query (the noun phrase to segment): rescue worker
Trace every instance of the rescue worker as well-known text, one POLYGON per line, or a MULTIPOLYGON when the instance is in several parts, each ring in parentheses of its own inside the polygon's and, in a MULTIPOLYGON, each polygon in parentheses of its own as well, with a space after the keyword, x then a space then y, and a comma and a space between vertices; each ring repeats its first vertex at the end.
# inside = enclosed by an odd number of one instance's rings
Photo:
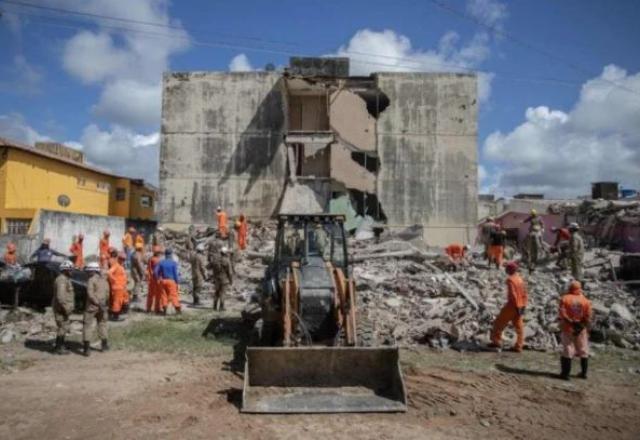
POLYGON ((135 228, 130 227, 123 237, 122 242, 123 247, 123 251, 126 256, 126 262, 124 266, 129 267, 130 261, 134 248, 134 242, 135 228))
POLYGON ((166 315, 168 303, 172 304, 175 309, 177 314, 181 314, 181 306, 179 296, 179 275, 178 264, 172 257, 172 249, 165 249, 165 258, 158 263, 154 270, 154 274, 159 281, 163 294, 163 308, 162 312, 166 315))
POLYGON ((529 232, 531 232, 536 225, 538 225, 541 233, 545 233, 544 232, 545 227, 543 219, 539 216, 536 209, 532 209, 530 212, 530 216, 524 220, 523 219, 523 223, 529 223, 529 232))
POLYGON ((556 235, 556 239, 552 248, 552 252, 557 252, 558 256, 556 262, 556 266, 561 269, 566 269, 566 263, 568 258, 569 250, 569 243, 571 236, 571 234, 568 228, 562 228, 552 227, 551 229, 556 235))
POLYGON ((136 242, 136 249, 131 259, 131 275, 134 282, 133 292, 133 296, 132 301, 134 302, 138 301, 140 295, 142 290, 142 285, 145 278, 145 272, 143 250, 144 246, 142 243, 136 242))
POLYGON ((92 262, 87 264, 85 270, 88 276, 87 287, 87 296, 83 320, 83 352, 84 356, 90 356, 90 343, 93 325, 97 320, 97 332, 101 342, 101 347, 103 352, 109 349, 107 337, 107 328, 109 293, 109 284, 98 262, 92 262))
POLYGON ((164 305, 161 301, 161 287, 159 282, 155 275, 155 268, 162 258, 162 248, 158 245, 154 245, 152 249, 153 253, 147 264, 147 272, 148 288, 146 308, 146 312, 150 313, 152 310, 159 314, 164 305))
POLYGON ((52 303, 52 308, 57 328, 54 350, 55 354, 66 354, 67 352, 64 346, 65 338, 69 330, 70 322, 70 317, 74 309, 74 292, 71 280, 71 272, 73 268, 73 264, 69 261, 63 261, 60 266, 61 273, 56 277, 54 284, 54 293, 52 303))
POLYGON ((244 214, 240 214, 238 221, 236 222, 237 228, 237 242, 239 250, 245 250, 247 245, 248 224, 247 220, 244 214))
POLYGON ((109 241, 110 235, 110 231, 104 229, 103 235, 99 242, 99 252, 100 264, 102 269, 108 269, 109 253, 110 245, 109 241))
POLYGON ((482 224, 481 229, 478 240, 484 247, 483 253, 485 259, 489 261, 489 254, 490 242, 491 234, 497 225, 494 218, 490 216, 486 218, 484 223, 482 224))
POLYGON ((124 312, 128 303, 127 280, 127 275, 123 265, 126 259, 126 254, 120 252, 115 260, 113 260, 107 274, 110 288, 110 307, 109 311, 111 320, 116 321, 120 320, 120 314, 124 312))
POLYGON ((579 233, 579 225, 576 223, 570 223, 569 228, 571 235, 569 243, 569 256, 571 268, 571 272, 574 279, 582 282, 583 276, 583 267, 585 247, 583 238, 579 233))
POLYGON ((140 247, 143 251, 144 250, 145 242, 144 237, 141 232, 136 232, 135 235, 134 245, 134 249, 136 250, 140 247))
POLYGON ((229 232, 228 227, 228 220, 226 212, 222 210, 222 209, 219 205, 216 210, 216 215, 218 231, 219 231, 222 238, 226 238, 229 232))
POLYGON ((9 242, 6 247, 6 252, 3 257, 3 260, 6 265, 17 265, 17 250, 16 246, 13 242, 9 242))
POLYGON ((512 323, 515 329, 517 337, 516 343, 512 349, 516 352, 522 352, 524 345, 524 317, 525 311, 528 301, 528 296, 527 289, 523 280, 517 272, 518 267, 516 262, 509 262, 505 265, 505 269, 508 276, 506 281, 507 287, 507 302, 502 308, 494 322, 491 334, 491 342, 489 346, 495 348, 501 348, 502 342, 502 333, 508 324, 512 323))
POLYGON ((224 302, 225 296, 228 289, 233 283, 233 270, 229 258, 229 251, 227 247, 223 247, 217 257, 213 261, 213 269, 215 281, 215 292, 213 306, 213 310, 225 311, 224 302))
POLYGON ((84 235, 81 233, 75 237, 73 242, 69 250, 71 254, 73 259, 74 265, 77 269, 81 269, 84 267, 83 246, 84 235))
POLYGON ((540 226, 538 224, 534 224, 530 230, 529 234, 528 234, 526 243, 527 249, 527 260, 529 272, 530 273, 534 272, 536 268, 543 249, 544 248, 542 234, 540 226))
POLYGON ((581 372, 579 378, 587 379, 588 361, 588 343, 589 335, 588 328, 592 315, 592 307, 591 303, 583 294, 580 282, 575 280, 570 283, 568 292, 560 298, 559 317, 561 328, 561 340, 563 348, 561 360, 561 378, 568 381, 572 365, 572 359, 574 356, 580 358, 581 364, 581 372))
POLYGON ((504 252, 506 241, 506 233, 499 225, 495 225, 497 226, 492 230, 490 237, 489 257, 489 261, 490 265, 495 263, 496 269, 502 267, 504 256, 504 252))
POLYGON ((464 244, 464 246, 458 243, 453 243, 445 248, 445 252, 448 258, 450 270, 456 271, 465 261, 466 253, 470 247, 464 244))
POLYGON ((50 262, 53 256, 68 257, 67 255, 63 254, 52 249, 50 249, 50 239, 45 238, 38 249, 30 256, 30 260, 34 260, 39 263, 46 262, 50 262))
POLYGON ((185 247, 187 251, 194 251, 196 246, 197 246, 196 234, 196 230, 194 225, 189 225, 187 233, 188 233, 187 238, 185 245, 185 247))
POLYGON ((206 277, 204 258, 204 251, 205 249, 204 244, 197 244, 195 252, 191 252, 190 261, 192 274, 193 292, 192 290, 193 300, 193 305, 200 305, 200 297, 206 277))

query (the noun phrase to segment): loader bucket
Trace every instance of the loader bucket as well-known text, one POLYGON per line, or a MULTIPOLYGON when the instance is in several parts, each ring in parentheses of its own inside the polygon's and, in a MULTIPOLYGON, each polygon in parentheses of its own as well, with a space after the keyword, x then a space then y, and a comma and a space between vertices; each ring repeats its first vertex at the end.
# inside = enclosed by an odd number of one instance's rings
POLYGON ((406 412, 406 392, 399 364, 399 348, 341 347, 298 347, 294 348, 272 347, 248 347, 246 355, 242 412, 251 413, 329 413, 352 412, 406 412))

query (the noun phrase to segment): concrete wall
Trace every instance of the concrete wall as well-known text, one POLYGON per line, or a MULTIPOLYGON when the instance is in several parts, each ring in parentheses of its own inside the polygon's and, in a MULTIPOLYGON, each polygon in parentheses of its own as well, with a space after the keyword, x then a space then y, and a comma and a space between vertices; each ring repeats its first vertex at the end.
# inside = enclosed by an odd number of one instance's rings
POLYGON ((378 151, 381 163, 377 185, 378 196, 391 227, 403 227, 414 224, 423 224, 425 239, 430 245, 443 245, 454 241, 469 242, 473 239, 477 214, 477 84, 476 76, 463 74, 402 73, 379 73, 377 77, 378 87, 389 97, 390 105, 379 115, 377 127, 378 151))
POLYGON ((281 76, 275 72, 257 72, 239 73, 194 72, 165 74, 163 81, 163 96, 160 165, 159 221, 165 223, 212 223, 216 206, 221 205, 233 216, 244 213, 251 217, 269 216, 275 212, 285 186, 286 171, 286 150, 283 143, 283 126, 284 122, 282 98, 279 81, 281 76))

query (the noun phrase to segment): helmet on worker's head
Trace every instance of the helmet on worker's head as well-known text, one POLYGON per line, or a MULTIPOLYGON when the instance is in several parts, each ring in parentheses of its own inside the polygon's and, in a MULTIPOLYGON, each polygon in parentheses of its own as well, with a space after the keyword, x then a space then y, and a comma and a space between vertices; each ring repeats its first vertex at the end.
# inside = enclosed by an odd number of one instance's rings
POLYGON ((198 252, 204 252, 205 250, 205 245, 203 243, 199 243, 198 245, 197 243, 196 250, 198 252))
POLYGON ((580 229, 578 223, 574 222, 573 222, 569 224, 568 229, 571 231, 576 231, 580 229))
POLYGON ((227 254, 229 252, 229 248, 227 246, 223 246, 221 249, 221 253, 223 254, 227 254))
POLYGON ((167 257, 171 256, 173 253, 172 249, 170 248, 166 248, 164 252, 167 257))
POLYGON ((8 252, 11 253, 17 252, 16 251, 16 246, 13 242, 9 242, 6 247, 8 252))
POLYGON ((68 260, 66 260, 61 263, 59 268, 60 268, 61 271, 69 271, 73 269, 73 267, 74 267, 72 262, 68 260))
POLYGON ((135 245, 135 249, 139 251, 142 251, 144 247, 145 246, 141 243, 136 243, 135 245))
POLYGON ((125 261, 127 258, 126 254, 123 252, 121 252, 117 254, 117 259, 120 261, 125 261))
POLYGON ((97 262, 90 262, 85 266, 84 270, 87 272, 100 272, 101 269, 99 263, 97 262))
POLYGON ((576 280, 574 280, 570 282, 569 287, 568 289, 570 293, 575 293, 581 291, 581 288, 582 286, 580 282, 576 280))
POLYGON ((155 254, 159 254, 163 252, 162 247, 159 245, 154 245, 152 248, 153 253, 155 254))
POLYGON ((537 210, 535 209, 531 209, 530 213, 532 217, 533 216, 537 216, 537 210))
POLYGON ((128 232, 133 233, 137 232, 136 231, 134 227, 129 227, 128 230, 128 232))
POLYGON ((518 263, 515 261, 508 261, 510 262, 506 262, 504 266, 505 268, 506 273, 510 275, 515 273, 518 269, 518 263))
POLYGON ((470 246, 468 245, 464 245, 463 248, 465 250, 469 250, 470 248, 470 246))
POLYGON ((216 211, 220 212, 222 210, 221 206, 217 206, 216 211))
POLYGON ((236 229, 240 229, 241 225, 242 225, 240 220, 236 220, 234 224, 234 228, 236 229))

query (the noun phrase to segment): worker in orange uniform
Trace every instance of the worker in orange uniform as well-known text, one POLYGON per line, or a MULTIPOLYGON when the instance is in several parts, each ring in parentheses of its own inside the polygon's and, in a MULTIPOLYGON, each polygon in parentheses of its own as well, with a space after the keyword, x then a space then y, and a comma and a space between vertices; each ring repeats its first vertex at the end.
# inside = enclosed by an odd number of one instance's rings
POLYGON ((506 272, 508 276, 506 281, 507 285, 507 302, 501 310, 494 323, 491 335, 491 343, 489 346, 495 348, 501 348, 502 333, 508 324, 512 323, 515 329, 517 337, 517 341, 513 349, 516 352, 522 352, 524 345, 524 317, 525 311, 528 301, 528 296, 527 289, 523 280, 517 272, 519 266, 514 262, 508 262, 505 267, 506 272))
POLYGON ((502 267, 504 256, 504 252, 506 241, 506 232, 502 229, 500 225, 496 225, 494 229, 490 232, 490 243, 488 251, 489 265, 494 264, 498 269, 502 267))
POLYGON ((145 242, 144 237, 141 232, 136 232, 135 236, 134 245, 134 246, 136 250, 139 248, 143 249, 144 251, 145 242))
POLYGON ((162 288, 158 280, 155 275, 155 268, 162 258, 162 250, 161 246, 155 245, 152 250, 153 251, 153 255, 147 263, 148 294, 147 295, 146 312, 149 313, 153 310, 158 314, 166 304, 161 301, 161 292, 162 288))
POLYGON ((172 249, 165 249, 165 258, 158 263, 155 268, 154 274, 159 281, 162 287, 163 295, 166 296, 166 302, 163 308, 163 313, 166 315, 168 303, 172 304, 175 309, 177 314, 181 314, 181 307, 178 288, 179 284, 179 277, 178 264, 172 257, 172 249))
POLYGON ((123 237, 122 242, 123 248, 126 258, 125 267, 129 267, 131 257, 134 251, 134 238, 136 231, 134 227, 130 227, 123 237))
POLYGON ((103 235, 99 242, 99 250, 100 264, 102 269, 108 269, 109 254, 110 244, 109 240, 110 236, 110 231, 104 229, 103 235))
POLYGON ((6 265, 17 265, 17 251, 16 246, 13 242, 9 242, 6 247, 6 252, 3 257, 3 260, 6 265))
POLYGON ((74 265, 77 269, 84 269, 83 245, 84 235, 81 233, 75 237, 74 241, 69 250, 71 254, 73 259, 74 265))
POLYGON ((120 320, 120 315, 128 303, 127 280, 127 275, 123 266, 126 256, 124 253, 119 253, 116 259, 112 262, 107 274, 110 288, 110 319, 114 321, 120 320))
POLYGON ((456 243, 453 243, 445 248, 445 252, 448 258, 450 268, 455 271, 464 263, 465 259, 469 246, 456 243))
POLYGON ((228 220, 226 212, 222 210, 221 206, 217 206, 216 215, 218 230, 222 238, 226 238, 229 232, 228 227, 228 220))
POLYGON ((568 292, 560 298, 559 317, 561 328, 561 340, 563 348, 561 359, 561 378, 568 381, 572 365, 572 358, 575 356, 581 359, 581 372, 578 377, 585 379, 587 378, 588 363, 588 341, 589 337, 588 328, 592 315, 592 307, 591 303, 584 295, 579 281, 571 281, 568 292))
POLYGON ((247 245, 248 224, 246 218, 244 214, 240 214, 239 218, 236 222, 235 226, 237 231, 237 242, 239 250, 245 250, 247 245))
POLYGON ((556 234, 556 239, 553 246, 552 245, 551 252, 553 253, 557 252, 558 256, 556 262, 556 266, 561 269, 566 269, 567 265, 567 261, 569 257, 569 251, 570 245, 571 233, 568 228, 562 228, 552 227, 550 230, 556 234))

